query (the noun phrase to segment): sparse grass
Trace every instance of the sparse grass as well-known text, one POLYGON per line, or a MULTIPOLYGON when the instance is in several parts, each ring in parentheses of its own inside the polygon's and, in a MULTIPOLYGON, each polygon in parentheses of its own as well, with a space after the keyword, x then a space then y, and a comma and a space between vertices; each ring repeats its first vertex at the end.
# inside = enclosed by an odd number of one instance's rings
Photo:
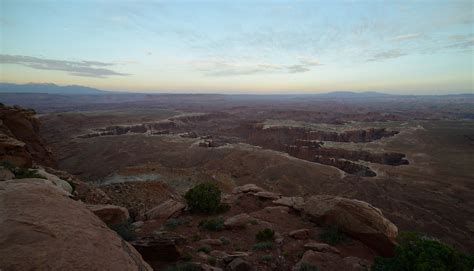
POLYGON ((252 250, 256 251, 261 250, 265 250, 274 248, 273 247, 273 242, 261 242, 254 244, 252 248, 252 250))
POLYGON ((168 230, 173 230, 177 228, 178 226, 183 225, 187 225, 190 223, 189 219, 183 218, 169 218, 165 223, 164 227, 168 230))
POLYGON ((116 224, 108 225, 109 228, 113 230, 126 241, 131 241, 136 239, 136 236, 134 231, 134 227, 131 222, 132 221, 127 221, 122 223, 116 224))
POLYGON ((324 229, 323 233, 321 233, 319 237, 321 238, 321 240, 328 244, 333 245, 335 245, 345 240, 346 238, 345 234, 338 229, 340 228, 334 227, 331 227, 324 229))
POLYGON ((200 266, 194 263, 188 262, 184 262, 186 263, 179 263, 173 266, 166 268, 165 271, 199 271, 201 270, 200 266))
POLYGON ((261 258, 261 261, 265 262, 269 262, 273 261, 273 256, 268 254, 267 255, 263 255, 261 258))
POLYGON ((207 218, 209 219, 205 219, 199 222, 199 227, 206 230, 211 231, 219 231, 223 229, 224 227, 224 219, 222 218, 207 218))
POLYGON ((267 228, 264 229, 260 231, 256 234, 256 240, 259 242, 273 241, 274 240, 274 236, 275 234, 274 230, 267 228))
POLYGON ((197 252, 203 252, 207 254, 209 254, 211 252, 211 248, 206 246, 204 246, 199 248, 198 247, 197 252))
POLYGON ((309 263, 303 262, 300 266, 299 271, 319 271, 319 268, 316 266, 309 263))

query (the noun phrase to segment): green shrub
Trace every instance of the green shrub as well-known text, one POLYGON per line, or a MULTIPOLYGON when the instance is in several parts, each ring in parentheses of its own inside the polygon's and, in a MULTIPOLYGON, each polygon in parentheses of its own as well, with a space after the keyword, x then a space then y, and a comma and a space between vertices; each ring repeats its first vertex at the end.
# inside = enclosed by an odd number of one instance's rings
POLYGON ((126 222, 115 224, 108 225, 109 228, 113 230, 126 241, 131 241, 136 239, 136 236, 134 231, 134 227, 131 222, 132 221, 126 221, 126 222))
POLYGON ((274 230, 268 228, 264 228, 266 229, 259 231, 256 235, 256 240, 259 242, 272 241, 274 240, 274 236, 275 234, 274 230))
POLYGON ((223 229, 224 227, 224 219, 222 218, 207 218, 209 219, 205 219, 199 222, 199 227, 206 230, 211 231, 219 231, 223 229))
POLYGON ((398 244, 395 249, 395 256, 391 258, 376 257, 371 270, 378 271, 394 271, 403 270, 424 271, 435 270, 440 271, 457 270, 461 271, 463 270, 470 271, 474 269, 474 257, 465 255, 456 250, 450 246, 421 234, 412 232, 402 232, 398 238, 398 244))
POLYGON ((320 239, 326 243, 331 245, 335 245, 345 240, 346 238, 345 234, 338 229, 340 228, 334 227, 331 227, 324 229, 323 233, 320 234, 320 239))
POLYGON ((204 246, 199 248, 198 247, 197 252, 203 252, 207 254, 209 254, 211 251, 212 250, 208 247, 204 246))
POLYGON ((216 184, 210 183, 203 183, 195 186, 186 193, 185 196, 189 209, 193 212, 212 213, 216 213, 220 210, 221 192, 216 184))
POLYGON ((186 263, 179 263, 173 266, 166 268, 165 271, 201 271, 201 267, 198 265, 194 263, 188 262, 184 262, 186 263))
POLYGON ((272 249, 273 247, 273 242, 261 242, 254 244, 252 248, 252 250, 256 251, 259 250, 263 250, 272 249))
POLYGON ((269 255, 264 255, 261 257, 261 261, 268 262, 274 261, 273 260, 273 256, 268 254, 269 255))
POLYGON ((318 267, 313 265, 309 263, 303 262, 300 266, 299 271, 319 271, 319 268, 318 267))
POLYGON ((253 218, 250 222, 251 225, 258 225, 258 220, 254 219, 253 218))

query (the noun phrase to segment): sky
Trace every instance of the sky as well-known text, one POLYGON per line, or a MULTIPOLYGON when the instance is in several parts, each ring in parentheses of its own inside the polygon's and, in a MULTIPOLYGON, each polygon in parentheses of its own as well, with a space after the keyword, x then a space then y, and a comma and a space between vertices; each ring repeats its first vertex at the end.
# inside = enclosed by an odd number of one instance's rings
POLYGON ((156 1, 22 0, 0 0, 0 81, 15 83, 53 83, 61 85, 81 85, 110 90, 146 92, 293 94, 339 91, 375 91, 398 94, 440 94, 474 93, 474 1, 449 0, 403 1, 239 1, 156 1))

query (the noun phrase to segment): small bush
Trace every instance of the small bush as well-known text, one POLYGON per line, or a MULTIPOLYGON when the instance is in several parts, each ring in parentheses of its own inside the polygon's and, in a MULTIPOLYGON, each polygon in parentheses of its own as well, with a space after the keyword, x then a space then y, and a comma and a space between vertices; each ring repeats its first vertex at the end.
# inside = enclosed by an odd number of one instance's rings
POLYGON ((223 229, 224 227, 224 219, 222 218, 208 218, 210 219, 205 219, 199 222, 199 227, 206 230, 211 231, 219 231, 223 229))
POLYGON ((198 247, 197 252, 203 252, 207 254, 209 254, 211 251, 212 250, 208 247, 204 246, 199 248, 198 247))
POLYGON ((218 239, 220 239, 223 245, 227 245, 230 244, 230 240, 223 236, 222 236, 218 239))
POLYGON ((191 240, 195 242, 201 240, 202 239, 200 235, 193 235, 191 238, 191 240))
POLYGON ((188 206, 191 212, 213 213, 217 213, 221 207, 220 200, 221 202, 221 192, 216 184, 210 183, 203 183, 195 186, 186 193, 185 196, 188 206))
POLYGON ((18 167, 14 165, 7 161, 2 161, 1 164, 2 167, 10 171, 15 175, 15 179, 35 178, 47 179, 45 177, 39 174, 37 170, 24 168, 18 167))
POLYGON ((320 236, 321 240, 328 244, 333 245, 335 245, 345 240, 346 238, 345 234, 342 232, 336 227, 329 227, 331 228, 326 228, 323 233, 320 234, 320 236))
POLYGON ((261 260, 265 262, 269 262, 273 261, 273 256, 271 255, 263 255, 261 258, 261 260))
POLYGON ((200 271, 201 269, 202 268, 198 265, 194 263, 188 262, 184 262, 186 263, 180 263, 170 267, 166 268, 165 271, 200 271))
POLYGON ((378 271, 413 270, 427 271, 430 270, 444 271, 453 270, 464 270, 469 271, 474 270, 474 256, 468 256, 463 254, 451 247, 441 242, 418 233, 408 232, 402 232, 398 238, 398 244, 395 249, 395 256, 391 258, 376 257, 371 270, 378 271))
POLYGON ((300 266, 299 271, 319 271, 319 268, 318 267, 313 265, 309 263, 303 262, 300 266))
POLYGON ((211 266, 215 266, 217 263, 217 259, 215 257, 209 256, 207 260, 207 261, 211 266))
POLYGON ((116 224, 108 225, 110 229, 114 230, 120 236, 126 241, 131 241, 136 239, 136 236, 134 231, 134 227, 131 222, 132 221, 127 221, 122 223, 116 224))
POLYGON ((259 250, 263 250, 272 249, 273 247, 273 242, 261 242, 254 244, 252 248, 252 250, 256 251, 259 250))
POLYGON ((256 235, 256 240, 259 242, 273 241, 274 240, 274 236, 275 234, 274 230, 268 228, 264 228, 266 229, 259 231, 256 235))
POLYGON ((250 222, 251 225, 258 225, 258 220, 254 219, 253 218, 250 222))

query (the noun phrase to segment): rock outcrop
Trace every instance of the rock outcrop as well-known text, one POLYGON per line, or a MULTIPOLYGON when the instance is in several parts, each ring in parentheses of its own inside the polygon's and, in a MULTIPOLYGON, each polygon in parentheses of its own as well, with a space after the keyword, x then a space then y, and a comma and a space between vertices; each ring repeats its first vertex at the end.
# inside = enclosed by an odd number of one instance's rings
POLYGON ((153 208, 145 213, 145 218, 150 220, 151 219, 166 219, 170 217, 184 209, 186 206, 182 203, 178 201, 171 199, 168 200, 153 208))
POLYGON ((127 209, 123 207, 112 205, 87 205, 87 208, 90 210, 104 222, 109 225, 119 224, 125 222, 130 218, 129 213, 127 209))
POLYGON ((0 161, 4 161, 6 160, 17 166, 30 167, 34 161, 39 164, 47 166, 53 166, 55 163, 51 151, 47 149, 39 135, 40 124, 38 120, 35 116, 35 110, 25 109, 17 107, 12 107, 0 105, 0 161))
POLYGON ((382 255, 387 256, 393 255, 398 230, 396 226, 383 216, 382 212, 368 203, 362 201, 338 197, 324 195, 322 196, 313 196, 306 200, 303 211, 310 219, 317 223, 331 226, 335 226, 352 237, 361 241, 378 252, 382 255))
POLYGON ((0 218, 0 269, 5 270, 132 270, 152 270, 135 249, 107 227, 100 219, 87 209, 83 203, 71 199, 59 188, 36 179, 31 180, 12 180, 0 182, 0 218))

